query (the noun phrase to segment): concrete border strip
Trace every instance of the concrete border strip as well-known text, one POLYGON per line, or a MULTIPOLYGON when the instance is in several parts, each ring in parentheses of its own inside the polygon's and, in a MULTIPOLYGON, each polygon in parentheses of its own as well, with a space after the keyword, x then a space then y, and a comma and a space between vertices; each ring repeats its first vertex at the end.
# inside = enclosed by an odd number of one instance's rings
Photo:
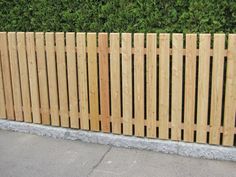
POLYGON ((181 142, 166 140, 153 139, 141 138, 130 136, 117 135, 105 133, 88 131, 57 127, 47 126, 36 124, 3 120, 0 119, 0 129, 6 130, 10 130, 19 132, 28 133, 36 135, 45 136, 61 139, 74 140, 79 140, 85 142, 116 146, 116 147, 133 148, 144 150, 149 150, 153 151, 166 153, 171 154, 177 154, 183 156, 195 157, 200 158, 208 159, 223 160, 236 161, 236 147, 227 147, 217 146, 202 144, 181 142))

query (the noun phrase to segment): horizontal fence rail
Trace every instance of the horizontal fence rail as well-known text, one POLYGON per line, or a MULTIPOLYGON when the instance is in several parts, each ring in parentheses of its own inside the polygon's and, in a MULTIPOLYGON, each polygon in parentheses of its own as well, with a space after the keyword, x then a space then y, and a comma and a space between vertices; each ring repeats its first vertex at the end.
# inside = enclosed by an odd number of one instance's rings
POLYGON ((229 146, 236 146, 236 34, 213 34, 184 34, 126 33, 101 33, 45 32, 0 32, 0 118, 56 126, 134 136, 211 144, 229 146))

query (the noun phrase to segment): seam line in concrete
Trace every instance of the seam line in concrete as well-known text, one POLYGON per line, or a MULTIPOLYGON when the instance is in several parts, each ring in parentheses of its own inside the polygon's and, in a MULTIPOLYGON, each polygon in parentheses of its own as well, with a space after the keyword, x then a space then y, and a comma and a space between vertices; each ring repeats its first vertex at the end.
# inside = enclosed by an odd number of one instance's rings
POLYGON ((113 147, 109 146, 108 150, 104 153, 98 162, 99 163, 97 163, 93 166, 91 170, 88 174, 87 177, 89 177, 93 172, 100 164, 104 159, 107 154, 109 153, 112 148, 113 147))

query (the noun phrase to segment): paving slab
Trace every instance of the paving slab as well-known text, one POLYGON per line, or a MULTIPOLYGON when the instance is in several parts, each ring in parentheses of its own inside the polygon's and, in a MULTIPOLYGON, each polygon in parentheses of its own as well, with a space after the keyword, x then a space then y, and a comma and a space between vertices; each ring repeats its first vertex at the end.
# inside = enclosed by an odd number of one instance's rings
POLYGON ((212 160, 199 159, 195 158, 183 157, 175 155, 164 154, 155 152, 147 151, 135 150, 119 148, 112 148, 106 155, 102 162, 93 171, 90 176, 93 177, 99 176, 100 177, 163 177, 220 177, 236 177, 236 162, 231 162, 212 160))
POLYGON ((207 160, 160 153, 156 152, 140 150, 120 148, 113 147, 106 145, 100 145, 91 143, 87 143, 79 141, 74 141, 58 139, 10 131, 0 130, 0 176, 3 177, 83 177, 153 177, 198 177, 202 176, 225 177, 236 177, 236 163, 228 161, 207 160))
POLYGON ((90 172, 100 161, 104 154, 108 151, 110 147, 108 146, 65 140, 56 139, 21 133, 0 130, 0 176, 3 177, 83 177, 87 176, 90 172))

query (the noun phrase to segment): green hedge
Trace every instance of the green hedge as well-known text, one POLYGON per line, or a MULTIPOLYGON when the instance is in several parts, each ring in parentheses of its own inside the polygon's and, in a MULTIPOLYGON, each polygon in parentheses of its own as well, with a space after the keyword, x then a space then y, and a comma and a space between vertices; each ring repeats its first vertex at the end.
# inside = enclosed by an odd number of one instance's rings
POLYGON ((0 0, 0 31, 87 31, 97 32, 101 31, 112 32, 199 32, 226 32, 236 32, 236 0, 149 0, 92 0, 0 0))

